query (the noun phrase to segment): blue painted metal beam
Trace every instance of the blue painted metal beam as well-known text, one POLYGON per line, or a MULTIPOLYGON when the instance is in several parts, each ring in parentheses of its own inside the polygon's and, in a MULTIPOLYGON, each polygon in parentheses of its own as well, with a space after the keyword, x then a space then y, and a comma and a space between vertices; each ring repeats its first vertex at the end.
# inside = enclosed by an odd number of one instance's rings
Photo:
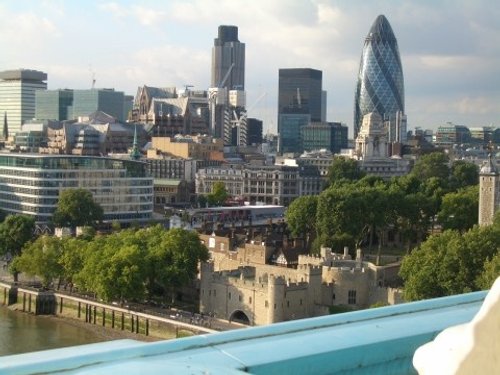
POLYGON ((35 374, 39 373, 66 374, 105 374, 116 373, 122 375, 152 373, 199 374, 325 374, 338 373, 361 374, 407 374, 414 373, 411 361, 416 348, 432 339, 445 328, 470 321, 479 309, 487 292, 477 292, 462 295, 302 320, 226 332, 152 343, 142 343, 131 340, 124 340, 10 356, 0 357, 0 374, 35 374))

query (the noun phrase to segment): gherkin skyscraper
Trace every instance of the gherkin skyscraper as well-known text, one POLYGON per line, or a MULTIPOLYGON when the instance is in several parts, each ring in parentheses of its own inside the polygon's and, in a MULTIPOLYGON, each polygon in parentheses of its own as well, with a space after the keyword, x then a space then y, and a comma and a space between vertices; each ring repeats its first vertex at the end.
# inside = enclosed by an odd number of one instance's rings
POLYGON ((355 95, 354 122, 354 136, 356 137, 362 124, 363 116, 371 112, 377 112, 387 121, 395 121, 394 119, 404 113, 404 79, 397 41, 388 21, 384 15, 379 15, 373 24, 365 40, 360 63, 355 95))

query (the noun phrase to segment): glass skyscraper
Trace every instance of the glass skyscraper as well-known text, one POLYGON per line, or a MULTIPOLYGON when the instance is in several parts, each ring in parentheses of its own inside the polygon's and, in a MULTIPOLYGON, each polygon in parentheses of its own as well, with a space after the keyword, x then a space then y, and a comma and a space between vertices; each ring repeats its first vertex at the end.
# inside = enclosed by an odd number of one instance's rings
POLYGON ((396 121, 396 113, 404 113, 404 79, 397 41, 388 21, 384 15, 379 15, 373 24, 365 40, 361 58, 355 95, 354 122, 354 137, 356 137, 362 124, 363 116, 371 112, 378 112, 385 121, 396 121))
POLYGON ((73 90, 65 89, 60 89, 56 90, 37 90, 35 97, 35 118, 38 120, 52 120, 61 121, 73 119, 72 114, 73 94, 73 90))
POLYGON ((308 68, 295 68, 291 69, 279 69, 278 117, 278 132, 280 137, 279 152, 302 152, 301 140, 300 136, 302 127, 306 126, 310 122, 321 122, 323 115, 322 104, 327 95, 323 93, 322 86, 322 71, 308 68))
POLYGON ((124 93, 113 89, 92 89, 88 90, 73 90, 73 116, 74 120, 80 116, 88 116, 96 111, 101 111, 116 118, 119 121, 125 121, 124 114, 124 93))

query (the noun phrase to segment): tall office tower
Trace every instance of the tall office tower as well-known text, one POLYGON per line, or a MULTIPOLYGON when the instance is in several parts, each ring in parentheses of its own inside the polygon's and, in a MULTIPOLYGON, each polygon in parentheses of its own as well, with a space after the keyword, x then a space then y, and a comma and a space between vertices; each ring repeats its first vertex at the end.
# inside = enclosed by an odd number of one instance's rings
POLYGON ((212 50, 212 76, 211 83, 212 87, 224 87, 230 90, 236 88, 244 90, 245 60, 245 44, 238 41, 238 26, 233 26, 221 25, 218 29, 218 36, 214 41, 214 46, 212 50), (230 69, 230 73, 224 83, 222 81, 230 69))
POLYGON ((119 121, 125 121, 124 114, 124 108, 125 98, 124 93, 113 89, 89 89, 85 90, 74 90, 73 95, 73 114, 72 118, 75 119, 81 116, 88 116, 97 111, 101 111, 116 118, 119 121))
POLYGON ((245 134, 247 129, 243 129, 246 122, 239 119, 243 115, 245 104, 244 82, 245 66, 245 44, 238 41, 238 28, 234 26, 221 25, 218 29, 218 36, 214 41, 214 45, 212 51, 212 64, 211 87, 209 90, 209 99, 211 116, 210 125, 211 131, 213 136, 224 139, 225 144, 231 144, 232 127, 237 127, 238 134, 245 134), (234 100, 238 101, 235 107, 234 100))
POLYGON ((72 119, 73 90, 67 89, 60 89, 56 90, 38 90, 35 94, 35 118, 38 120, 53 120, 60 121, 72 119))
POLYGON ((299 68, 295 69, 279 69, 278 117, 279 152, 302 152, 301 141, 301 129, 311 122, 321 122, 323 115, 322 106, 323 98, 327 98, 322 89, 322 71, 308 68, 299 68))
POLYGON ((13 70, 0 72, 0 113, 7 113, 9 135, 20 131, 22 123, 35 118, 35 92, 38 90, 47 90, 47 74, 41 71, 21 69, 13 70))
MULTIPOLYGON (((354 137, 356 138, 360 129, 364 115, 373 112, 378 112, 384 120, 392 122, 401 121, 401 117, 404 112, 404 79, 397 41, 390 25, 385 16, 379 15, 373 24, 365 40, 361 58, 355 95, 354 122, 354 137), (401 112, 398 118, 396 116, 397 112, 401 112)), ((401 127, 396 124, 392 128, 401 127)), ((395 138, 388 141, 396 141, 395 138)))

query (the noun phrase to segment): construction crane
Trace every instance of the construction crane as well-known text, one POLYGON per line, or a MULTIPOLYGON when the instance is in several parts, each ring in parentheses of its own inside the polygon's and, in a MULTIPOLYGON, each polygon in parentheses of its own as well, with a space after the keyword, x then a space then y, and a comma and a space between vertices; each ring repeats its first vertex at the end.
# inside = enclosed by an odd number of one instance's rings
MULTIPOLYGON (((242 112, 240 116, 239 117, 236 111, 237 110, 233 110, 233 115, 235 120, 233 120, 233 127, 238 127, 238 134, 240 134, 243 123, 246 122, 248 113, 250 111, 259 103, 262 98, 266 96, 267 92, 263 92, 252 104, 252 105, 247 108, 243 111, 242 112)), ((240 146, 240 136, 238 136, 238 146, 240 146)))

